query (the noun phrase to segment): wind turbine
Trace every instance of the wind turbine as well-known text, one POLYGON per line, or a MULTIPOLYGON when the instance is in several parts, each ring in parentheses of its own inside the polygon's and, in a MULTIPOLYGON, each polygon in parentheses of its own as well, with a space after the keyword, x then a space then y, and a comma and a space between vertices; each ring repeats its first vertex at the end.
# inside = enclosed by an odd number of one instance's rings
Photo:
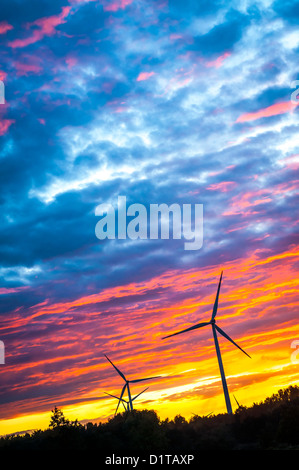
POLYGON ((116 415, 119 404, 120 400, 121 401, 123 406, 126 412, 127 411, 129 410, 128 403, 128 401, 127 401, 122 398, 121 400, 120 397, 118 397, 109 393, 105 392, 104 393, 110 396, 111 397, 115 398, 119 401, 118 404, 117 408, 115 412, 115 416, 116 415), (126 402, 127 406, 126 408, 125 404, 126 402))
MULTIPOLYGON (((112 397, 117 399, 118 400, 118 404, 116 409, 115 414, 116 415, 119 405, 120 401, 121 401, 125 410, 126 411, 130 411, 130 405, 129 401, 111 394, 106 392, 103 392, 106 394, 112 397), (126 407, 125 405, 126 403, 126 407)), ((150 387, 148 387, 142 391, 134 397, 132 398, 132 402, 148 389, 150 387)))
POLYGON ((217 332, 223 336, 238 348, 245 354, 250 357, 247 353, 230 338, 216 323, 216 317, 218 306, 219 296, 221 283, 222 279, 223 272, 222 270, 216 296, 212 312, 211 318, 209 322, 204 322, 196 324, 191 327, 170 335, 161 338, 164 339, 183 333, 206 326, 211 324, 213 334, 215 347, 221 376, 222 383, 225 399, 227 409, 227 413, 232 414, 232 408, 231 404, 227 385, 221 355, 217 334, 217 332))
MULTIPOLYGON (((117 412, 120 403, 122 399, 126 389, 127 389, 128 397, 128 403, 129 410, 133 411, 133 407, 130 389, 130 384, 149 380, 157 378, 161 377, 160 376, 156 376, 147 378, 128 380, 125 376, 113 363, 108 357, 109 356, 105 355, 106 359, 110 362, 117 372, 125 382, 124 386, 123 386, 117 407, 116 412, 117 412)), ((137 396, 134 398, 137 398, 138 394, 137 396)))

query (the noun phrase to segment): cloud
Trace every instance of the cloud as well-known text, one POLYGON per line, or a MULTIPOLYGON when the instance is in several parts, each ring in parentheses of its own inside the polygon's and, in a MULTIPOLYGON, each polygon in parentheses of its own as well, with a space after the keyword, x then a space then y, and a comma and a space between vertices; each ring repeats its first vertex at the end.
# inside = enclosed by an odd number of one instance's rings
POLYGON ((142 81, 147 80, 152 76, 154 75, 154 74, 153 70, 152 72, 140 72, 136 80, 138 81, 142 81))
POLYGON ((27 75, 31 73, 39 73, 42 71, 42 67, 40 65, 32 63, 22 63, 16 62, 14 65, 17 71, 17 75, 21 76, 22 75, 27 75))
POLYGON ((276 0, 273 4, 272 7, 275 12, 276 12, 278 17, 283 19, 292 24, 296 25, 299 17, 299 6, 297 1, 288 0, 282 3, 276 0))
POLYGON ((16 120, 10 119, 2 119, 4 120, 0 121, 0 135, 4 135, 7 132, 10 127, 15 121, 16 120))
POLYGON ((214 67, 218 68, 222 66, 223 65, 223 61, 229 57, 230 57, 231 53, 229 52, 225 52, 225 53, 221 55, 215 59, 211 61, 207 61, 206 64, 207 67, 214 67))
POLYGON ((249 17, 235 10, 229 10, 227 13, 223 22, 214 26, 212 29, 205 34, 196 36, 194 39, 194 43, 192 49, 197 51, 200 55, 204 56, 216 54, 230 53, 230 52, 241 38, 250 22, 249 17))
POLYGON ((13 26, 6 21, 2 21, 1 23, 0 21, 0 34, 6 34, 6 32, 12 30, 13 28, 13 26))
POLYGON ((46 36, 51 36, 57 33, 56 27, 60 25, 65 23, 65 18, 70 14, 71 7, 63 7, 60 14, 47 17, 40 18, 26 25, 26 29, 33 29, 32 35, 26 38, 22 39, 15 39, 7 44, 12 48, 22 48, 35 43, 41 40, 46 36))
POLYGON ((286 102, 277 103, 267 107, 254 112, 249 113, 245 113, 241 115, 237 118, 236 122, 244 122, 256 120, 261 118, 274 116, 294 111, 297 105, 296 103, 292 103, 290 100, 286 102))
POLYGON ((105 4, 104 6, 104 10, 106 11, 115 12, 121 9, 122 10, 123 10, 134 1, 132 0, 118 0, 116 1, 110 2, 105 4))

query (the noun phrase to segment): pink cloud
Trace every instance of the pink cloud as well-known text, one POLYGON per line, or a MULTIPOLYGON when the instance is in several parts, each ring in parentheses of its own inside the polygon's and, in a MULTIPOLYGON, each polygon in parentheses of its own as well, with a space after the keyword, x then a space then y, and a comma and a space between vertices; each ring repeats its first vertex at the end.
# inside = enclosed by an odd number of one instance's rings
POLYGON ((206 190, 218 191, 223 192, 227 192, 231 190, 232 188, 236 186, 236 183, 233 181, 223 181, 219 183, 216 183, 212 184, 206 188, 208 189, 206 190))
POLYGON ((111 94, 112 91, 115 85, 116 84, 112 81, 107 81, 102 84, 102 87, 105 93, 107 94, 111 94))
POLYGON ((73 4, 88 3, 95 1, 97 0, 69 0, 69 3, 73 4))
POLYGON ((8 130, 11 125, 16 121, 12 119, 4 119, 0 121, 0 135, 4 135, 8 130))
POLYGON ((294 170, 298 170, 299 168, 299 154, 294 154, 289 156, 288 156, 281 159, 281 161, 286 168, 294 170))
POLYGON ((17 293, 21 291, 29 289, 29 286, 19 286, 21 287, 9 288, 0 288, 0 295, 4 295, 8 294, 17 293))
POLYGON ((119 113, 126 112, 129 108, 129 107, 125 101, 113 100, 114 101, 110 101, 106 104, 109 106, 113 109, 112 113, 119 113))
POLYGON ((177 40, 182 38, 182 35, 181 34, 173 33, 171 34, 170 35, 170 40, 177 40))
POLYGON ((148 79, 155 74, 153 73, 155 72, 141 72, 138 76, 136 80, 139 81, 143 81, 148 79))
POLYGON ((230 165, 228 166, 223 169, 211 172, 209 172, 209 177, 214 176, 225 173, 226 172, 235 168, 237 166, 235 165, 230 165))
POLYGON ((43 68, 36 64, 29 64, 16 62, 15 64, 14 64, 17 71, 17 75, 20 76, 27 75, 30 73, 37 73, 41 72, 42 69, 43 68))
POLYGON ((25 47, 31 44, 37 42, 40 38, 41 40, 41 36, 38 31, 34 31, 36 32, 31 36, 25 39, 17 39, 8 43, 9 46, 13 48, 20 48, 25 47))
POLYGON ((41 18, 33 22, 26 25, 26 29, 31 29, 29 28, 38 26, 38 29, 34 29, 32 35, 24 39, 17 39, 8 43, 9 46, 13 48, 19 48, 25 47, 36 42, 40 40, 45 36, 51 36, 55 34, 57 26, 66 22, 65 19, 68 15, 70 11, 71 7, 63 7, 61 13, 57 15, 41 18))
POLYGON ((5 72, 1 70, 0 71, 0 80, 3 81, 5 80, 7 76, 6 72, 5 72))
POLYGON ((120 9, 124 9, 134 1, 132 0, 117 0, 115 1, 110 3, 103 7, 105 11, 109 11, 114 12, 118 11, 120 9))
POLYGON ((66 58, 66 63, 69 69, 73 68, 76 65, 78 61, 76 57, 70 56, 66 58))
POLYGON ((288 102, 281 102, 259 110, 255 112, 242 114, 235 122, 237 123, 240 122, 245 122, 254 120, 259 119, 264 117, 268 117, 276 115, 282 114, 293 111, 295 108, 299 103, 293 103, 290 101, 286 101, 288 102))
POLYGON ((298 185, 299 180, 293 180, 278 184, 275 186, 271 187, 271 191, 269 188, 264 188, 256 190, 248 191, 243 192, 242 194, 238 194, 231 199, 229 208, 222 215, 226 216, 239 214, 243 217, 247 215, 259 213, 258 205, 263 204, 271 203, 275 198, 294 193, 297 191, 298 185))
POLYGON ((218 68, 222 66, 223 65, 223 61, 227 58, 230 57, 231 53, 229 52, 227 52, 223 54, 216 59, 212 61, 206 62, 205 66, 206 65, 208 67, 213 67, 218 68))
POLYGON ((4 34, 8 31, 14 28, 13 27, 13 26, 6 22, 7 21, 4 21, 0 22, 0 34, 4 34))

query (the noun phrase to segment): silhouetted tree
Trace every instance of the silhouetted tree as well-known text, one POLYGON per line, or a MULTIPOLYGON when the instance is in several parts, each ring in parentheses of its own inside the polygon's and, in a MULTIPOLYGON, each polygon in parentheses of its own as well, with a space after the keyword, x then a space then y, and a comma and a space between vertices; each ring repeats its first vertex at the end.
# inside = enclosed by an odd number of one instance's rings
POLYGON ((54 410, 51 410, 52 413, 50 422, 49 427, 53 429, 60 426, 65 426, 70 424, 70 420, 66 419, 62 411, 55 406, 54 410))

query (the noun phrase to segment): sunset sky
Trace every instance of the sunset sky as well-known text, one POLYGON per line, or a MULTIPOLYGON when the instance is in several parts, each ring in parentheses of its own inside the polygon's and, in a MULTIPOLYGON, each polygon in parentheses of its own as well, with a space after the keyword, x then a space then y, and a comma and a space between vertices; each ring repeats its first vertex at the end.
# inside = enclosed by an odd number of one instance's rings
POLYGON ((299 384, 299 362, 292 360, 292 342, 299 340, 298 303, 298 189, 299 185, 298 112, 294 81, 299 80, 299 6, 297 1, 245 0, 240 1, 150 0, 2 0, 0 15, 0 78, 5 84, 5 104, 0 104, 0 190, 1 212, 0 253, 0 339, 5 344, 5 364, 0 364, 0 434, 48 427, 53 406, 61 408, 69 419, 105 421, 114 414, 117 402, 103 392, 119 394, 124 383, 103 355, 107 355, 130 379, 160 375, 159 379, 131 386, 133 396, 149 386, 135 405, 137 409, 154 409, 161 418, 226 412, 211 326, 166 339, 161 337, 210 319, 221 270, 223 274, 217 322, 251 356, 251 360, 220 335, 219 341, 233 409, 237 409, 233 394, 241 405, 249 406, 290 385, 299 384), (125 196, 129 204, 203 204, 203 247, 197 250, 185 251, 183 240, 173 239, 99 240, 95 234, 97 205, 104 203, 117 204, 118 196, 125 196))

